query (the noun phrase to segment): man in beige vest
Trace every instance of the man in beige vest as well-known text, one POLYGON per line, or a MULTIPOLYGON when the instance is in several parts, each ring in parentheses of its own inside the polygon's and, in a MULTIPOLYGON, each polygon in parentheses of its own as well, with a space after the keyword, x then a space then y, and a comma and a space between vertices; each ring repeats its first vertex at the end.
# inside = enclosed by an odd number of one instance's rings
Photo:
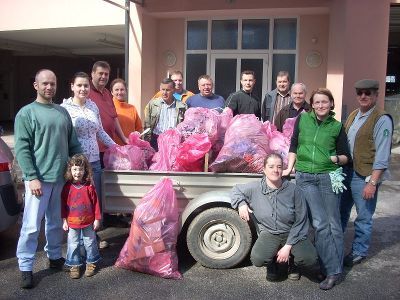
POLYGON ((378 97, 379 81, 368 79, 364 79, 356 82, 354 86, 356 91, 359 108, 352 112, 349 116, 345 124, 348 139, 353 161, 351 166, 347 167, 345 171, 347 175, 346 180, 347 191, 342 194, 341 207, 342 230, 345 231, 350 215, 351 209, 354 204, 357 210, 357 216, 354 222, 355 233, 351 252, 344 258, 344 266, 352 266, 361 262, 366 258, 370 244, 372 228, 372 218, 376 207, 378 190, 380 184, 384 177, 385 170, 388 168, 390 157, 393 128, 393 122, 391 116, 377 107, 376 104, 378 97))

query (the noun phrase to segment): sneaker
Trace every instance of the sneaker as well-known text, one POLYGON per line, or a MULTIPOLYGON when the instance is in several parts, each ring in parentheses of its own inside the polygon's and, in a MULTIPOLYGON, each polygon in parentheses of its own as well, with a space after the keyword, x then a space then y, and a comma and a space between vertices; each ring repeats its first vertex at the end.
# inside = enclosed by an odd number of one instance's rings
POLYGON ((277 263, 274 261, 270 263, 267 266, 266 280, 272 282, 277 281, 279 280, 279 276, 278 272, 277 263))
POLYGON ((34 288, 33 287, 33 275, 32 271, 21 271, 21 288, 28 289, 34 288))
POLYGON ((344 258, 344 266, 348 267, 352 267, 353 266, 361 263, 367 257, 359 255, 354 255, 351 253, 344 258))
POLYGON ((62 270, 66 271, 69 270, 67 266, 65 266, 65 259, 63 257, 53 260, 54 259, 49 259, 49 268, 52 269, 62 270))
POLYGON ((99 243, 99 249, 104 249, 109 247, 109 243, 106 241, 105 240, 101 240, 99 243))
POLYGON ((85 276, 88 277, 90 277, 94 275, 96 271, 96 266, 95 264, 87 263, 86 266, 85 276))
POLYGON ((295 281, 300 279, 300 273, 296 265, 289 264, 288 271, 288 279, 295 281))
POLYGON ((73 279, 79 279, 80 277, 80 267, 78 266, 72 266, 70 269, 70 278, 73 279))

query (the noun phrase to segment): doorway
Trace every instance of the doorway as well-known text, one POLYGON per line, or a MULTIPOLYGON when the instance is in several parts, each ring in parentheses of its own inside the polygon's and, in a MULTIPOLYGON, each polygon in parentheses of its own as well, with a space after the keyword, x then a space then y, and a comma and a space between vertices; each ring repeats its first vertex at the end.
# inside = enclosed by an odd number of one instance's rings
POLYGON ((214 78, 214 86, 215 94, 221 95, 226 100, 230 94, 240 89, 240 75, 243 70, 251 70, 255 72, 257 81, 253 92, 259 97, 260 101, 265 93, 262 87, 267 87, 268 69, 268 54, 211 54, 211 77, 214 78))

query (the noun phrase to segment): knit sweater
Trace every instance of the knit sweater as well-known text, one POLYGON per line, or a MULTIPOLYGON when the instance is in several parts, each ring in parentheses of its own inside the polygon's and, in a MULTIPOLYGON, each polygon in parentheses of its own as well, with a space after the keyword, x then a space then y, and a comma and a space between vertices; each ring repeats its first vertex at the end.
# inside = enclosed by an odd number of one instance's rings
POLYGON ((67 182, 64 187, 62 191, 61 198, 62 202, 61 213, 61 217, 66 219, 69 227, 77 229, 80 228, 84 228, 92 224, 93 224, 94 220, 101 220, 100 206, 94 185, 89 184, 81 185, 75 185, 70 182, 67 182))
POLYGON ((15 121, 15 146, 16 156, 25 180, 39 179, 40 181, 53 183, 63 181, 63 175, 68 158, 73 155, 78 153, 82 153, 82 149, 78 140, 69 115, 65 109, 56 104, 45 104, 34 101, 21 109, 17 114, 15 121))

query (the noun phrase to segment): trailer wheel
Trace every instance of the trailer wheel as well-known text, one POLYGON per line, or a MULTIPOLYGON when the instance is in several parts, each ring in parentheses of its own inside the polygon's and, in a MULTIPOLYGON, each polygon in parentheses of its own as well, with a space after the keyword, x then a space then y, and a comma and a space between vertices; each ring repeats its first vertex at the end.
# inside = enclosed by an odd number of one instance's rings
POLYGON ((241 262, 248 255, 252 242, 252 234, 248 223, 241 220, 237 212, 233 209, 221 207, 217 207, 206 210, 195 217, 189 226, 186 237, 188 249, 195 260, 205 267, 212 268, 222 269, 234 267, 241 262))

